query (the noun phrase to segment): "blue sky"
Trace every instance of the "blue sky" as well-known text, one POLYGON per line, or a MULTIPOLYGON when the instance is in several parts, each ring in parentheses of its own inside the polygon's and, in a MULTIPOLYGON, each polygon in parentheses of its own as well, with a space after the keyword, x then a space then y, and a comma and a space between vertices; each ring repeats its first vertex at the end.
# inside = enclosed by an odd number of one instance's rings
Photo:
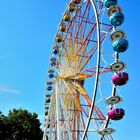
MULTIPOLYGON (((45 83, 50 53, 54 38, 57 26, 61 18, 63 12, 66 6, 66 0, 59 0, 59 2, 55 0, 45 1, 47 0, 0 0, 0 109, 5 115, 8 113, 9 109, 22 107, 21 108, 27 109, 32 112, 37 112, 42 121, 43 115, 43 110, 44 98, 43 96, 45 88, 45 83)), ((114 135, 116 140, 135 140, 139 139, 140 111, 139 107, 140 105, 139 101, 140 97, 139 87, 140 81, 140 65, 139 61, 140 57, 140 34, 139 36, 140 31, 139 22, 140 22, 139 9, 140 1, 123 1, 119 0, 119 4, 123 7, 123 10, 125 14, 125 22, 123 28, 126 31, 129 42, 129 48, 127 52, 122 57, 123 61, 127 62, 127 72, 129 73, 130 79, 127 85, 123 90, 124 101, 123 105, 126 110, 126 115, 124 119, 117 124, 115 123, 118 130, 114 135)))

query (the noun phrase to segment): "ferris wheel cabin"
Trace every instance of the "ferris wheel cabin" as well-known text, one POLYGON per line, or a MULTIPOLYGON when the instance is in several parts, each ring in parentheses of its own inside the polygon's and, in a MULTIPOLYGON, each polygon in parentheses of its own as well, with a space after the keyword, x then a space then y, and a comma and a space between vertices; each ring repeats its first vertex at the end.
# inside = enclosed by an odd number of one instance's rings
POLYGON ((108 115, 109 119, 114 120, 121 120, 125 114, 125 110, 120 108, 116 108, 118 109, 113 109, 109 111, 108 110, 108 115))
POLYGON ((117 5, 118 1, 117 3, 117 0, 104 0, 104 4, 108 9, 110 6, 117 5))
POLYGON ((127 83, 128 79, 128 73, 124 72, 119 72, 121 73, 117 73, 113 75, 112 80, 113 84, 118 85, 118 86, 125 85, 127 83))
POLYGON ((113 41, 113 45, 112 43, 114 51, 118 52, 119 53, 126 51, 128 48, 128 41, 125 39, 120 39, 116 40, 114 43, 113 41))

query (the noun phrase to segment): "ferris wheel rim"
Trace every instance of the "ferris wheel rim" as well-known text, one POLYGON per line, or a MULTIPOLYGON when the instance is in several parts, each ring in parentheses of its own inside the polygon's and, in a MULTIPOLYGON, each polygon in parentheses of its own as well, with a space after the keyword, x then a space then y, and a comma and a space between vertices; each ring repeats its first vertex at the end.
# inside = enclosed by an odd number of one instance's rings
POLYGON ((95 1, 94 0, 90 0, 90 2, 91 2, 93 7, 96 20, 97 28, 97 34, 98 40, 97 53, 98 51, 97 56, 97 64, 96 62, 97 67, 96 74, 96 78, 94 86, 94 90, 93 95, 91 107, 89 115, 88 121, 86 125, 84 133, 82 137, 82 140, 84 140, 89 126, 91 117, 94 107, 95 99, 96 99, 97 89, 99 78, 100 64, 100 27, 98 15, 97 10, 95 3, 95 1))

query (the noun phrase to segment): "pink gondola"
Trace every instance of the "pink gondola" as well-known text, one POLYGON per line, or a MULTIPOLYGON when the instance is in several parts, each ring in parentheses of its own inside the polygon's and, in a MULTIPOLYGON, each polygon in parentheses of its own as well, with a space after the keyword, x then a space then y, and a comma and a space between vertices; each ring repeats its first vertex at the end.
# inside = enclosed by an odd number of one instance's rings
POLYGON ((128 73, 122 72, 118 73, 116 73, 116 74, 112 76, 112 80, 113 84, 118 85, 118 86, 125 85, 127 83, 128 79, 128 73))
POLYGON ((108 115, 109 119, 114 120, 121 120, 125 114, 125 110, 120 108, 116 108, 118 109, 113 109, 108 112, 108 115))

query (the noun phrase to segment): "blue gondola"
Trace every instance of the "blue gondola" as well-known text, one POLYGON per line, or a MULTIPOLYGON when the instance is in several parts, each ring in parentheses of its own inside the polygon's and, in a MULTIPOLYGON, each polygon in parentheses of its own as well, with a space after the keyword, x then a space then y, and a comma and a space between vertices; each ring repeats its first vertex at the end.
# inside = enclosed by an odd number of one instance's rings
POLYGON ((120 26, 124 21, 124 15, 121 13, 114 13, 114 15, 113 13, 111 17, 110 15, 110 20, 112 25, 116 27, 116 26, 120 26))
POLYGON ((57 63, 58 62, 51 62, 51 66, 55 66, 57 63))
POLYGON ((50 98, 46 100, 46 103, 50 103, 51 99, 50 101, 50 98))
POLYGON ((46 94, 46 98, 50 98, 51 96, 52 95, 46 94))
POLYGON ((50 107, 45 107, 46 110, 50 109, 48 108, 50 107))
POLYGON ((116 40, 115 42, 113 42, 112 46, 113 44, 114 51, 118 52, 119 53, 126 51, 128 48, 128 41, 125 39, 120 39, 116 40))
POLYGON ((53 49, 53 52, 56 56, 59 52, 59 49, 55 49, 57 48, 53 49))
POLYGON ((45 114, 45 116, 48 116, 48 111, 46 111, 45 114))
POLYGON ((49 70, 48 73, 54 73, 54 70, 49 70))
POLYGON ((52 90, 52 86, 48 86, 47 89, 48 91, 52 90))
POLYGON ((50 128, 50 124, 48 124, 47 128, 50 128))
POLYGON ((49 60, 52 62, 56 62, 56 58, 53 57, 49 60))
POLYGON ((52 58, 50 59, 51 63, 51 66, 55 66, 57 63, 57 59, 56 58, 52 58))
POLYGON ((117 5, 118 1, 117 3, 117 0, 104 0, 104 5, 108 8, 111 6, 117 5))
POLYGON ((47 77, 52 78, 54 77, 54 74, 48 74, 50 75, 47 77))

